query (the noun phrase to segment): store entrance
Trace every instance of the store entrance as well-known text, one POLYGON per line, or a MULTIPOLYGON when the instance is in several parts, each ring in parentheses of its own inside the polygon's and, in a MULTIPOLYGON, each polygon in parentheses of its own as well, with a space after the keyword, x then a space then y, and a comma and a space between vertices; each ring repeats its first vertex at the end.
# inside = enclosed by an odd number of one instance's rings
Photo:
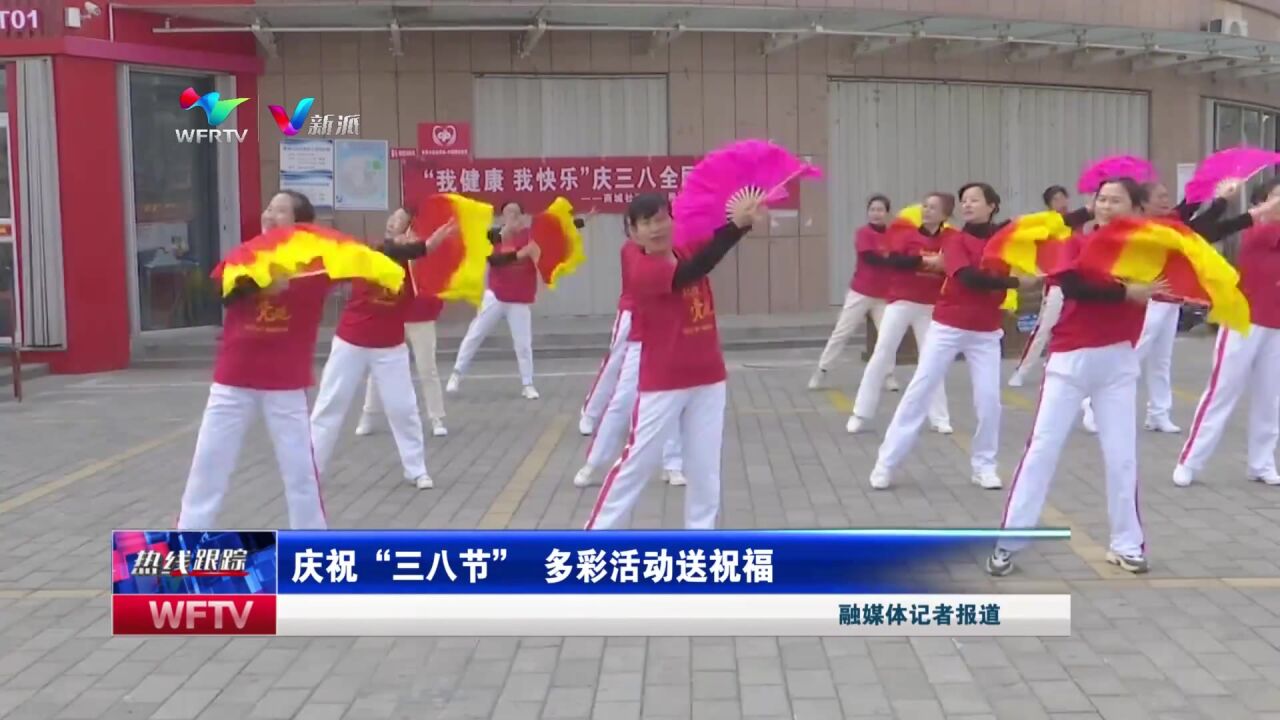
POLYGON ((18 334, 19 317, 16 239, 16 227, 14 219, 14 204, 10 156, 9 110, 7 100, 7 68, 0 64, 0 344, 9 344, 18 334))

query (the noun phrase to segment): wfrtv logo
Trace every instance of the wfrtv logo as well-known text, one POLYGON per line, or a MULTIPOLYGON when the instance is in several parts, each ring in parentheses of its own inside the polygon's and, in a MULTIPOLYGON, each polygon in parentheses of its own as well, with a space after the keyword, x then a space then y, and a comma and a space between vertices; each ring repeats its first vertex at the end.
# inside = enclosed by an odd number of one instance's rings
POLYGON ((248 101, 248 98, 236 98, 221 100, 219 93, 209 93, 202 96, 189 86, 181 95, 179 100, 181 109, 187 110, 198 107, 204 111, 209 128, 175 128, 175 134, 178 142, 183 143, 218 142, 242 142, 247 138, 248 129, 217 129, 238 105, 248 101))

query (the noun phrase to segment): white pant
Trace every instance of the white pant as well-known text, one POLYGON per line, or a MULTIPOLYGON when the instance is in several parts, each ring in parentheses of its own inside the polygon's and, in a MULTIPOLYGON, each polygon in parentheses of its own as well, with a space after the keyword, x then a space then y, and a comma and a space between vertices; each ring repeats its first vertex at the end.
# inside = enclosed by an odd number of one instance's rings
POLYGON ((334 337, 329 357, 325 365, 315 407, 311 419, 314 438, 316 463, 321 473, 325 471, 341 432, 345 415, 366 374, 370 375, 380 395, 389 425, 400 455, 405 479, 413 480, 427 474, 422 424, 409 365, 409 351, 405 344, 390 348, 368 348, 356 346, 334 337))
POLYGON ((971 463, 974 473, 995 472, 1001 412, 1000 384, 1001 362, 1000 340, 1004 331, 977 332, 959 329, 933 321, 921 349, 917 368, 894 415, 879 451, 877 464, 891 470, 901 464, 914 445, 927 415, 927 405, 943 382, 950 366, 957 356, 964 355, 970 371, 977 425, 973 439, 971 463))
POLYGON ((1249 394, 1250 409, 1248 423, 1248 472, 1251 477, 1269 476, 1276 473, 1275 452, 1280 432, 1280 330, 1253 325, 1248 336, 1243 336, 1224 327, 1220 329, 1215 348, 1214 364, 1207 387, 1199 402, 1188 438, 1178 461, 1195 472, 1201 470, 1221 438, 1236 403, 1247 388, 1249 394))
POLYGON ((1147 421, 1169 420, 1173 402, 1171 380, 1172 355, 1177 333, 1177 326, 1181 305, 1153 300, 1148 303, 1142 332, 1136 347, 1136 351, 1146 382, 1148 400, 1147 407, 1147 421))
MULTIPOLYGON (((864 420, 869 420, 875 416, 886 378, 892 373, 898 351, 908 329, 912 329, 918 349, 924 347, 931 321, 933 306, 901 300, 889 304, 877 322, 877 340, 864 372, 855 397, 852 414, 864 420)), ((932 397, 928 412, 929 419, 935 425, 949 425, 950 421, 944 384, 940 382, 932 397)))
POLYGON ((291 529, 327 529, 327 524, 317 468, 313 459, 311 431, 305 390, 264 391, 234 387, 213 383, 198 436, 177 526, 178 530, 206 530, 218 527, 216 520, 240 451, 244 435, 256 415, 261 411, 274 448, 277 464, 283 479, 291 529))
POLYGON ((476 352, 501 317, 505 317, 512 337, 514 349, 523 385, 530 386, 533 382, 533 354, 531 344, 531 304, 507 303, 498 300, 491 291, 486 290, 478 313, 469 326, 458 352, 453 372, 461 376, 465 374, 476 352))
MULTIPOLYGON (((1059 458, 1077 417, 1082 399, 1091 398, 1097 424, 1104 463, 1108 512, 1111 531, 1110 550, 1122 555, 1143 555, 1144 536, 1139 515, 1136 458, 1136 389, 1139 367, 1136 351, 1129 343, 1123 342, 1101 348, 1090 348, 1051 354, 1046 365, 1040 400, 1026 450, 1013 478, 1002 523, 1002 528, 1021 529, 1036 527, 1047 498, 1059 458)), ((1002 539, 998 544, 1011 552, 1022 548, 1026 541, 1002 539)))
MULTIPOLYGON (((605 411, 589 446, 586 464, 593 468, 601 468, 614 462, 623 448, 631 428, 632 415, 635 410, 639 376, 641 346, 640 342, 626 342, 619 370, 619 376, 605 411)), ((682 472, 680 433, 672 433, 665 443, 663 450, 663 470, 682 472)))
MULTIPOLYGON (((405 329, 408 342, 412 350, 412 356, 424 397, 428 416, 433 421, 442 420, 445 416, 443 396, 436 358, 437 339, 435 321, 407 323, 405 329)), ((372 421, 385 415, 383 407, 373 374, 367 382, 362 421, 367 420, 372 421)))
MULTIPOLYGON (((833 331, 820 357, 818 365, 821 370, 828 370, 846 346, 849 340, 862 326, 869 314, 879 334, 883 333, 882 317, 886 308, 886 300, 865 296, 853 290, 849 290, 833 331)), ((894 367, 892 361, 880 382, 883 383, 892 372, 894 367)))
POLYGON ((594 423, 598 423, 606 411, 619 379, 631 327, 631 311, 622 310, 616 314, 608 350, 583 404, 581 415, 594 423))
POLYGON ((663 445, 674 434, 679 434, 684 452, 684 468, 688 483, 685 496, 684 523, 686 529, 714 529, 720 505, 720 470, 727 383, 721 382, 686 389, 640 393, 635 408, 635 421, 627 444, 621 456, 607 475, 585 529, 615 529, 621 526, 638 500, 646 483, 658 473, 663 445))
POLYGON ((1015 372, 1019 374, 1026 374, 1034 364, 1038 363, 1051 336, 1053 328, 1059 319, 1063 307, 1064 299, 1061 288, 1057 286, 1051 286, 1045 294, 1036 324, 1027 340, 1023 353, 1015 372))

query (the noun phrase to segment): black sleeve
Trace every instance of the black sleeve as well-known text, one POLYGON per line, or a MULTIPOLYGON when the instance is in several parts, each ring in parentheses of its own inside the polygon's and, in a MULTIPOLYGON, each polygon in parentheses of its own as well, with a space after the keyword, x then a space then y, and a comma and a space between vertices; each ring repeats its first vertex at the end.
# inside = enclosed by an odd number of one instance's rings
POLYGON ((518 260, 517 252, 513 251, 502 253, 492 253, 488 258, 489 264, 496 267, 512 264, 518 260))
POLYGON ((1062 214, 1063 220, 1068 227, 1074 230, 1078 230, 1093 219, 1093 214, 1088 207, 1082 207, 1076 210, 1062 214))
POLYGON ((1197 216, 1185 222, 1192 230, 1201 235, 1211 242, 1217 242, 1223 237, 1244 228, 1252 224, 1252 218, 1242 227, 1231 228, 1241 221, 1238 217, 1224 223, 1222 218, 1227 208, 1227 201, 1223 198, 1217 198, 1204 211, 1197 216))
POLYGON ((1195 214, 1200 204, 1190 204, 1185 199, 1175 207, 1174 211, 1183 223, 1188 223, 1195 214))
POLYGON ((1198 222, 1192 225, 1192 229, 1202 236, 1211 243, 1217 243, 1229 236, 1247 229, 1253 226, 1254 220, 1253 215, 1247 212, 1226 220, 1222 220, 1206 225, 1202 225, 1198 222))
POLYGON ((581 218, 574 218, 574 226, 578 229, 583 229, 585 226, 585 221, 581 218))
POLYGON ((909 255, 898 253, 891 253, 882 255, 869 251, 858 252, 858 260, 874 266, 885 267, 906 270, 917 268, 923 264, 923 258, 919 256, 909 255))
POLYGON ((1018 278, 1011 276, 990 275, 972 267, 966 267, 957 272, 955 276, 961 283, 975 290, 1001 290, 1014 289, 1019 286, 1018 278))
POLYGON ((1058 275, 1057 279, 1064 298, 1082 301, 1107 302, 1124 302, 1126 298, 1126 289, 1124 285, 1118 282, 1111 282, 1104 285, 1099 285, 1088 282, 1078 271, 1071 270, 1058 275))
POLYGON ((498 228, 492 228, 488 231, 487 236, 490 242, 495 245, 501 243, 501 230, 498 228))
POLYGON ((727 223, 716 231, 710 242, 705 245, 692 257, 678 261, 673 279, 672 290, 678 290, 693 284, 709 274, 751 228, 740 228, 732 223, 727 223))
POLYGON ((398 244, 387 239, 384 243, 381 249, 382 253, 396 260, 408 260, 421 257, 427 254, 425 243, 398 244))
POLYGON ((225 295, 221 298, 221 302, 224 307, 231 305, 241 299, 249 297, 255 294, 259 289, 256 284, 246 278, 241 278, 231 292, 225 295))

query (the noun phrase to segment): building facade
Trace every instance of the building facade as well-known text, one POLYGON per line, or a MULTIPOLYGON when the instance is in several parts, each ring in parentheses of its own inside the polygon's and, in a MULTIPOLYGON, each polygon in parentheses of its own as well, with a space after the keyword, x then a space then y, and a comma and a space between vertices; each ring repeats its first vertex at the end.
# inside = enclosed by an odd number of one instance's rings
MULTIPOLYGON (((67 372, 114 369, 127 364, 131 342, 147 333, 181 333, 216 327, 220 315, 205 279, 220 253, 254 232, 260 207, 280 185, 281 133, 266 108, 315 97, 314 113, 359 115, 359 136, 399 148, 416 146, 420 122, 468 124, 476 159, 697 156, 736 138, 768 137, 821 164, 828 180, 803 186, 797 212, 779 217, 766 235, 743 243, 714 273, 721 313, 777 314, 822 311, 841 299, 853 264, 851 240, 869 193, 882 191, 904 206, 931 190, 953 191, 966 180, 986 180, 1003 194, 1005 216, 1036 208, 1047 184, 1072 185, 1085 161, 1121 151, 1150 156, 1171 185, 1209 151, 1244 143, 1275 148, 1280 79, 1280 13, 1257 2, 1135 0, 1119 5, 1096 0, 834 0, 822 5, 487 3, 305 5, 288 2, 108 5, 111 27, 90 17, 52 37, 5 37, 0 44, 6 67, 11 233, 0 232, 0 263, 10 257, 0 291, 7 287, 23 344, 67 372), (174 130, 202 127, 202 117, 179 109, 176 97, 186 88, 249 99, 225 127, 246 131, 235 143, 181 143, 174 130), (57 202, 20 198, 26 187, 47 189, 57 202), (30 129, 39 116, 56 119, 51 136, 30 129)), ((541 294, 540 315, 611 314, 617 290, 620 217, 603 214, 587 225, 588 263, 556 292, 541 294)), ((333 212, 336 227, 369 238, 381 234, 386 210, 333 212)), ((389 206, 399 203, 403 164, 389 158, 389 206)), ((62 21, 70 2, 45 8, 46 22, 62 21)))

